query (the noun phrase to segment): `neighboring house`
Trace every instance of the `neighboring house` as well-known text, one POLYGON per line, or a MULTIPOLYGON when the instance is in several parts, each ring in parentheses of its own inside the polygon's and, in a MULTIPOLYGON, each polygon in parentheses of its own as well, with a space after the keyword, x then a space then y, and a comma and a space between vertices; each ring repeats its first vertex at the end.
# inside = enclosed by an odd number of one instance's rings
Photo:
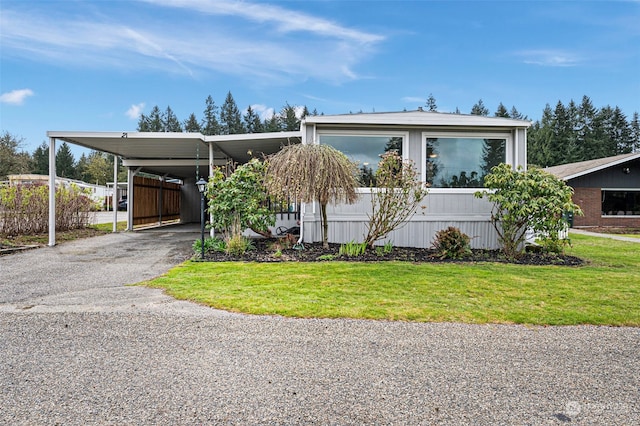
POLYGON ((573 201, 583 209, 584 216, 575 216, 572 225, 576 227, 586 226, 621 226, 640 227, 640 153, 630 153, 616 156, 550 167, 545 170, 563 180, 574 189, 573 201))
MULTIPOLYGON (((81 189, 96 202, 102 205, 105 201, 105 198, 111 195, 112 190, 106 186, 88 183, 80 180, 65 178, 56 176, 56 185, 62 185, 66 187, 75 186, 81 189)), ((14 174, 16 175, 8 175, 9 185, 32 184, 41 184, 48 185, 49 181, 49 175, 31 174, 14 174)))
MULTIPOLYGON (((472 248, 498 248, 497 237, 491 222, 491 204, 484 199, 475 198, 474 193, 482 186, 484 177, 493 165, 504 162, 513 166, 526 166, 527 129, 531 122, 505 118, 418 111, 309 116, 303 119, 299 131, 290 132, 205 136, 199 133, 89 132, 48 132, 51 148, 59 140, 119 156, 128 170, 129 196, 128 228, 132 229, 134 221, 132 205, 137 201, 133 176, 139 173, 150 173, 167 178, 178 178, 182 183, 180 201, 180 218, 183 223, 199 221, 199 196, 195 184, 198 177, 207 175, 212 167, 230 163, 245 163, 253 156, 259 157, 277 152, 285 145, 293 143, 320 143, 332 145, 359 164, 364 182, 370 182, 382 153, 394 149, 406 159, 412 160, 422 180, 430 185, 430 190, 420 209, 407 225, 393 233, 387 239, 397 246, 431 247, 436 232, 454 225, 472 237, 472 248)), ((371 208, 370 189, 365 183, 359 190, 362 198, 354 205, 328 206, 329 242, 363 241, 371 208)), ((300 217, 303 241, 321 241, 319 207, 314 203, 301 206, 300 217)), ((297 217, 287 213, 276 226, 295 225, 297 217)))

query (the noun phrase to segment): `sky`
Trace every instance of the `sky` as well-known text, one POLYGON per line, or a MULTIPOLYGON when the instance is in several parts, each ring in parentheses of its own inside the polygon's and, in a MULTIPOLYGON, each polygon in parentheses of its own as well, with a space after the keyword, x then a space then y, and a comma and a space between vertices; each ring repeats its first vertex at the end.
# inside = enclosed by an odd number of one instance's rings
POLYGON ((640 0, 572 1, 441 1, 334 1, 96 0, 1 0, 0 5, 0 129, 23 139, 22 149, 31 152, 46 139, 46 131, 135 131, 140 114, 147 113, 156 105, 163 111, 169 105, 182 122, 193 112, 200 120, 209 94, 220 107, 229 90, 242 112, 250 105, 266 119, 286 105, 304 105, 325 114, 413 110, 424 104, 430 93, 435 97, 439 111, 467 113, 480 98, 493 114, 501 101, 508 109, 513 106, 533 120, 539 119, 546 104, 578 102, 587 94, 596 107, 619 106, 628 117, 640 109, 640 0))

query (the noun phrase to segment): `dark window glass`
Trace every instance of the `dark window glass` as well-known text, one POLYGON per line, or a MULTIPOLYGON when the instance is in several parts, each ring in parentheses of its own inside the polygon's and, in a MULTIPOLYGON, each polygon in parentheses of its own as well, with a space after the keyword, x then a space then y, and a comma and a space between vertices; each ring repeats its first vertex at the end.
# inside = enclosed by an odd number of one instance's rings
POLYGON ((439 188, 483 188, 484 177, 490 172, 492 167, 504 162, 506 158, 506 139, 453 138, 426 138, 426 157, 425 162, 427 183, 432 187, 439 188))
POLYGON ((640 215, 640 191, 620 191, 602 190, 602 215, 640 215))

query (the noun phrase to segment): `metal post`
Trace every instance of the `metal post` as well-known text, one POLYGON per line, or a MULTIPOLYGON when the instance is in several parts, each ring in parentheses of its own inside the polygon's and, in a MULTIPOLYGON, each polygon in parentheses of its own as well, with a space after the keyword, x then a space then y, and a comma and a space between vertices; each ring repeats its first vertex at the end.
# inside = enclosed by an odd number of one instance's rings
POLYGON ((205 230, 204 221, 204 192, 200 192, 201 201, 200 205, 201 221, 201 260, 204 260, 204 228, 205 230))
POLYGON ((117 224, 118 204, 117 200, 118 196, 117 197, 118 185, 118 163, 119 157, 114 155, 114 180, 113 178, 114 183, 112 195, 113 217, 113 230, 112 228, 113 233, 117 232, 117 224))
POLYGON ((55 198, 56 190, 55 184, 56 178, 56 154, 55 139, 50 137, 49 150, 49 240, 48 245, 52 247, 56 245, 56 235, 55 231, 56 219, 56 202, 55 198))

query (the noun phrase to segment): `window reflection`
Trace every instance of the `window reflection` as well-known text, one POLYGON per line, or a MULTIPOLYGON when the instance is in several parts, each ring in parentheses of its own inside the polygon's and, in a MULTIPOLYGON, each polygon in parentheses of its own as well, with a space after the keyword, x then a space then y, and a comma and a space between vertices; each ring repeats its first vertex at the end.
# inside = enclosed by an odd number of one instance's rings
POLYGON ((355 135, 320 135, 319 139, 320 143, 329 145, 344 153, 349 158, 357 163, 360 170, 360 175, 359 180, 362 186, 367 187, 375 187, 375 176, 381 156, 384 152, 394 151, 402 156, 402 149, 403 137, 399 136, 355 135))
POLYGON ((495 165, 505 162, 506 158, 506 139, 452 138, 426 138, 426 157, 425 161, 426 173, 426 181, 431 187, 442 188, 481 188, 485 177, 495 165))

